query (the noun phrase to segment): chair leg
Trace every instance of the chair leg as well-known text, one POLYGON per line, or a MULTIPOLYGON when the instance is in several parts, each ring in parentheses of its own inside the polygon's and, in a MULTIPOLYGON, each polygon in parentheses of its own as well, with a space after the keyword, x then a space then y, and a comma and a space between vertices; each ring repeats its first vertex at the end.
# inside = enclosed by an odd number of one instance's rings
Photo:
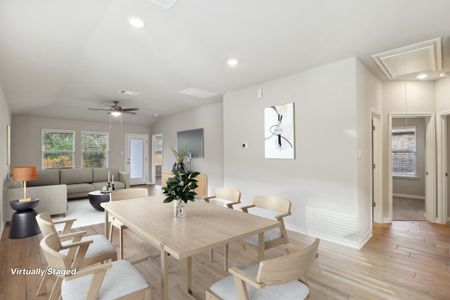
POLYGON ((210 252, 210 263, 213 263, 214 259, 214 249, 211 249, 210 252))
POLYGON ((54 300, 59 299, 60 294, 61 290, 62 277, 56 277, 56 279, 52 290, 50 295, 49 300, 54 300))
POLYGON ((151 300, 152 296, 151 298, 151 288, 147 288, 146 290, 145 288, 144 295, 144 300, 151 300))
POLYGON ((48 278, 47 271, 46 271, 43 276, 38 288, 36 295, 37 296, 43 295, 47 293, 46 286, 47 280, 48 278))
POLYGON ((112 242, 113 227, 112 222, 110 222, 109 235, 108 239, 111 244, 112 242))
POLYGON ((224 271, 228 271, 228 267, 229 255, 229 244, 226 244, 224 248, 224 271))
POLYGON ((123 254, 123 228, 121 227, 119 231, 119 259, 123 259, 124 255, 123 254))

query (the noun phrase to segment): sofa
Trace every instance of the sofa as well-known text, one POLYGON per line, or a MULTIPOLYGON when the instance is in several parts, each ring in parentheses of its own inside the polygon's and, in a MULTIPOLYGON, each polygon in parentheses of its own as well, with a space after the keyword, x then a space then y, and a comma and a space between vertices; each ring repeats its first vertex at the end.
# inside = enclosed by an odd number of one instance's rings
MULTIPOLYGON (((39 198, 40 202, 36 210, 38 212, 47 212, 52 215, 63 214, 67 211, 67 201, 72 199, 87 198, 89 192, 102 189, 102 187, 107 185, 108 171, 114 176, 115 184, 116 189, 130 188, 130 178, 128 173, 122 172, 115 168, 74 168, 72 169, 46 169, 38 171, 36 180, 27 182, 27 194, 31 197, 39 198)), ((4 207, 5 216, 5 220, 9 221, 14 212, 9 205, 9 201, 20 198, 23 193, 22 183, 18 182, 9 182, 7 186, 6 195, 6 199, 4 207)))

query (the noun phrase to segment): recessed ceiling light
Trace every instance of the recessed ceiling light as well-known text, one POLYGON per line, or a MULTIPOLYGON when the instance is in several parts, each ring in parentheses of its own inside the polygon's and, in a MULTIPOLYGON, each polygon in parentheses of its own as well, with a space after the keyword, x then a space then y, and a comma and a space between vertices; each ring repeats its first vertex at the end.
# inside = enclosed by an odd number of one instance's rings
POLYGON ((440 73, 440 77, 442 78, 446 76, 446 74, 444 73, 440 73))
POLYGON ((154 114, 154 117, 158 117, 159 115, 158 114, 154 114))
POLYGON ((121 90, 117 93, 130 96, 135 96, 139 95, 139 92, 133 91, 123 90, 121 90))
POLYGON ((238 63, 237 59, 234 59, 232 58, 227 60, 227 64, 231 67, 234 67, 238 65, 238 63))
POLYGON ((417 74, 416 78, 422 80, 426 79, 428 76, 428 74, 423 73, 418 75, 417 74))
POLYGON ((130 16, 128 19, 129 24, 133 27, 136 28, 143 28, 145 25, 144 21, 141 18, 133 16, 130 16))
POLYGON ((111 114, 112 116, 117 117, 121 116, 121 112, 119 111, 112 111, 111 114))

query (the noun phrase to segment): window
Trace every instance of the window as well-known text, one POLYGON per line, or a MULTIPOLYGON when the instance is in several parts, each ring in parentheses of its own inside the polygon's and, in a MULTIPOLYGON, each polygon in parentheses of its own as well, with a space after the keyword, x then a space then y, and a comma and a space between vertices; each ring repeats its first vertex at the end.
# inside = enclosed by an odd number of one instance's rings
POLYGON ((75 138, 74 135, 74 131, 63 130, 59 130, 43 129, 42 132, 42 169, 63 168, 70 168, 74 167, 74 153, 75 149, 74 142, 75 138))
POLYGON ((417 176, 417 170, 416 143, 416 127, 407 127, 405 128, 397 128, 392 130, 392 161, 393 175, 396 176, 409 177, 413 177, 417 176))
POLYGON ((94 167, 108 167, 109 141, 109 133, 93 132, 81 132, 81 159, 83 168, 94 167))

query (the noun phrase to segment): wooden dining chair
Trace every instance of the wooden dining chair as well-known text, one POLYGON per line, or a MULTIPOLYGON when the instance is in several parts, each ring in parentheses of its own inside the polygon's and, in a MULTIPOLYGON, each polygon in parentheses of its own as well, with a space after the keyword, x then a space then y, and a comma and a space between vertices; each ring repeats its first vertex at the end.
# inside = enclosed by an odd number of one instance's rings
POLYGON ((235 268, 229 268, 230 275, 214 283, 206 292, 206 300, 225 300, 272 299, 296 300, 309 298, 310 292, 310 288, 306 278, 307 273, 311 267, 316 257, 320 240, 316 238, 313 243, 302 249, 290 249, 289 254, 279 257, 266 260, 242 270, 235 268))
MULTIPOLYGON (((68 219, 56 221, 53 221, 49 213, 41 213, 35 217, 39 227, 43 236, 55 233, 64 247, 66 244, 82 241, 92 241, 93 243, 86 254, 84 258, 82 267, 98 263, 102 263, 109 260, 113 261, 117 260, 117 252, 113 245, 101 234, 86 236, 86 231, 72 232, 72 226, 76 219, 68 219), (55 225, 59 224, 65 224, 61 233, 57 232, 55 225)), ((42 278, 41 282, 38 288, 36 296, 38 296, 46 293, 46 283, 48 278, 47 271, 42 278)), ((67 256, 69 259, 73 259, 76 253, 76 249, 72 248, 63 251, 67 252, 67 256)))
POLYGON ((62 245, 59 237, 56 233, 51 233, 43 238, 39 244, 51 269, 59 270, 55 284, 56 288, 49 299, 52 300, 61 298, 64 300, 73 300, 84 299, 88 300, 101 299, 109 300, 110 299, 151 299, 151 289, 149 285, 143 277, 131 263, 125 260, 121 260, 86 268, 79 270, 80 266, 85 265, 84 259, 87 253, 94 242, 91 240, 80 241, 72 243, 66 245, 62 245), (76 254, 73 260, 63 250, 76 249, 76 254))
MULTIPOLYGON (((250 208, 258 208, 260 209, 271 218, 275 218, 279 223, 279 228, 277 228, 264 232, 264 250, 266 250, 281 245, 288 245, 288 237, 284 222, 284 218, 291 215, 291 202, 283 198, 276 196, 255 196, 253 199, 251 204, 241 207, 242 212, 248 213, 250 208)), ((243 240, 243 246, 249 246, 253 248, 258 249, 259 240, 257 235, 250 237, 243 240)), ((261 260, 264 257, 260 257, 261 260)))
MULTIPOLYGON (((215 189, 214 195, 203 198, 205 202, 221 206, 227 207, 233 210, 233 206, 240 203, 241 192, 235 189, 231 188, 224 187, 215 189)), ((224 270, 228 270, 229 245, 227 243, 224 247, 224 270)), ((214 260, 214 249, 210 249, 210 262, 212 263, 214 260)))
MULTIPOLYGON (((131 188, 129 189, 123 189, 112 192, 110 196, 110 201, 118 201, 131 199, 138 198, 148 197, 148 189, 144 188, 131 188)), ((113 243, 112 242, 113 234, 113 228, 117 229, 119 233, 119 259, 123 259, 124 255, 123 254, 123 230, 127 228, 124 224, 117 219, 113 218, 110 223, 109 234, 109 242, 113 243)))

